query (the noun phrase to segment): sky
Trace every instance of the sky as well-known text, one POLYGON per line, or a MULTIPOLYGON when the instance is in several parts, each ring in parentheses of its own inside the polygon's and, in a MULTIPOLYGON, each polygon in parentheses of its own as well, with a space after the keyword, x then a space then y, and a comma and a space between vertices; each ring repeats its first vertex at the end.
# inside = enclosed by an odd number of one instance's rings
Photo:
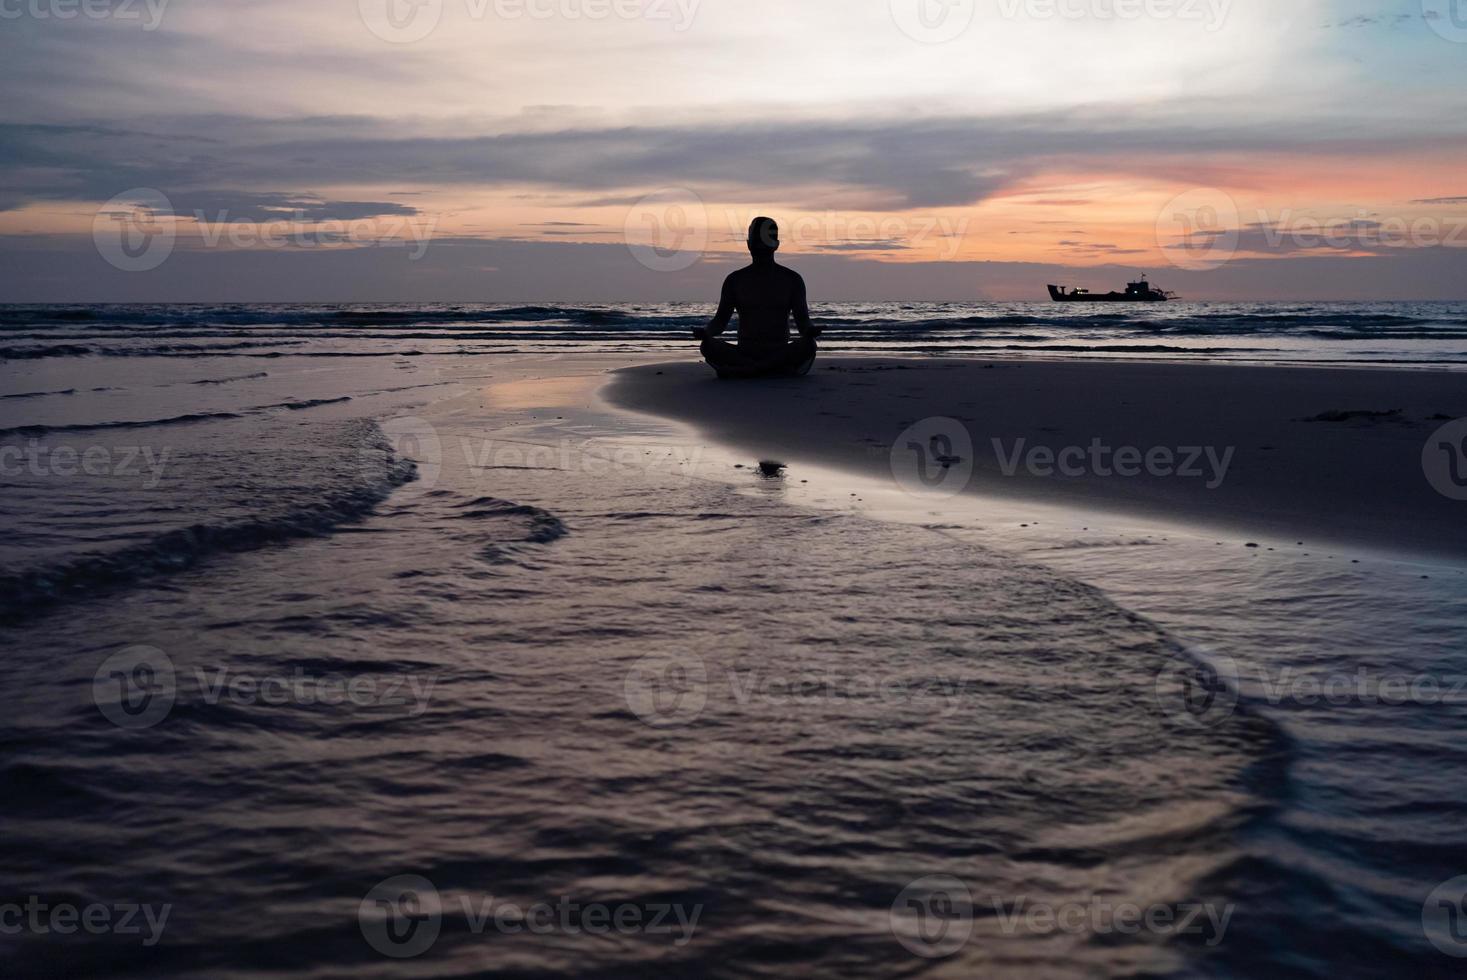
POLYGON ((772 214, 783 228, 783 260, 807 273, 813 296, 840 299, 1044 299, 1047 281, 1108 290, 1141 273, 1194 299, 1467 299, 1467 0, 589 0, 0 0, 0 301, 590 301, 704 299, 740 257, 744 226, 757 214, 772 214))

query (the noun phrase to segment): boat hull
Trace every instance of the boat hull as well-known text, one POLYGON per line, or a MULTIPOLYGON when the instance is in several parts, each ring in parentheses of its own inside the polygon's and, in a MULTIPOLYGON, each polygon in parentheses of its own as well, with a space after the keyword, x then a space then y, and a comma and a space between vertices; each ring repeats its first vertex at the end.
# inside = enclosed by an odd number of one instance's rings
POLYGON ((1051 300, 1058 302, 1093 303, 1144 303, 1167 302, 1168 296, 1153 292, 1143 294, 1137 293, 1123 293, 1114 291, 1102 294, 1088 293, 1063 293, 1056 285, 1048 285, 1051 300))

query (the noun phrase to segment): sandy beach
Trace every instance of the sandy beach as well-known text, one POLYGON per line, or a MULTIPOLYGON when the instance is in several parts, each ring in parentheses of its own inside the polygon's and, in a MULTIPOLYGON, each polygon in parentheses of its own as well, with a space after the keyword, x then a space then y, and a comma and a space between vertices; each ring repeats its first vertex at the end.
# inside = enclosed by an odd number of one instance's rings
POLYGON ((1461 501, 1436 491, 1423 468, 1423 448, 1445 421, 1467 415, 1467 384, 1457 372, 1176 363, 1022 359, 982 360, 837 357, 826 359, 807 380, 719 383, 703 364, 686 360, 626 369, 605 392, 614 405, 688 422, 707 435, 761 458, 826 465, 893 482, 893 468, 918 463, 905 458, 910 442, 968 437, 969 447, 946 464, 958 474, 939 489, 1164 519, 1244 537, 1263 546, 1296 548, 1320 543, 1381 547, 1404 554, 1467 556, 1461 501))

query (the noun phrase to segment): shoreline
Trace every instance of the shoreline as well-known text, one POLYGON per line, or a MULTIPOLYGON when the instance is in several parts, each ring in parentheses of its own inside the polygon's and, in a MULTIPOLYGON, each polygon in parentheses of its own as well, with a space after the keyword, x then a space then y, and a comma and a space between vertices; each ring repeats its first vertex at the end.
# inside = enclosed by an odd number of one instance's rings
POLYGON ((1303 547, 1324 543, 1459 560, 1467 556, 1466 503, 1434 490, 1422 458, 1429 439, 1448 421, 1467 416, 1467 395, 1458 372, 1340 367, 1073 359, 852 357, 826 355, 807 379, 720 383, 701 362, 689 360, 632 366, 615 371, 600 395, 614 407, 686 423, 708 439, 779 462, 816 464, 901 486, 936 502, 960 489, 965 496, 1075 508, 1243 535, 1260 546, 1303 547), (922 456, 949 456, 945 467, 922 456))

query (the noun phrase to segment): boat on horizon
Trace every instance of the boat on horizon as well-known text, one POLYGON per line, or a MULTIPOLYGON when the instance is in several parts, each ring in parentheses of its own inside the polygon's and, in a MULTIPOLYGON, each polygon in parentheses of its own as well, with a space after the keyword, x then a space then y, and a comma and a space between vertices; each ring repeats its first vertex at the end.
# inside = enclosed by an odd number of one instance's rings
POLYGON ((1088 289, 1076 287, 1068 290, 1064 287, 1051 284, 1047 286, 1051 300, 1058 302, 1165 302, 1176 298, 1175 293, 1153 288, 1144 276, 1141 280, 1128 283, 1124 292, 1091 293, 1088 289))

